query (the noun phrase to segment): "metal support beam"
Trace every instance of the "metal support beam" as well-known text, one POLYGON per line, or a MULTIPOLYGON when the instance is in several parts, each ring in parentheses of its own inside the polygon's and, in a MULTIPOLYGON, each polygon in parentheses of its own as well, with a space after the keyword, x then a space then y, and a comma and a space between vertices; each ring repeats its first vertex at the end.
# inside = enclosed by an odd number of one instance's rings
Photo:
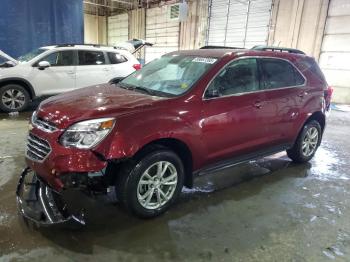
POLYGON ((126 10, 126 8, 117 7, 106 5, 94 3, 87 1, 83 1, 84 4, 88 4, 90 5, 104 7, 114 9, 126 10))
POLYGON ((123 4, 127 4, 132 6, 133 4, 133 3, 125 1, 117 0, 110 0, 110 1, 119 3, 123 4))

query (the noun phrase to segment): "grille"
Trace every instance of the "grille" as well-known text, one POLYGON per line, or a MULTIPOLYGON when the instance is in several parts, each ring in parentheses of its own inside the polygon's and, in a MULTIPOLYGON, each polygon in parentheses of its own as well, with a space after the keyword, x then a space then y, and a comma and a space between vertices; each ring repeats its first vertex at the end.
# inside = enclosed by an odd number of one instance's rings
POLYGON ((51 151, 51 147, 49 143, 46 141, 32 134, 29 134, 27 139, 27 143, 26 154, 29 159, 40 162, 44 161, 51 151))
POLYGON ((44 120, 39 118, 34 118, 33 121, 33 125, 42 130, 46 132, 51 132, 49 133, 56 131, 57 129, 57 127, 56 127, 52 124, 47 121, 44 120))

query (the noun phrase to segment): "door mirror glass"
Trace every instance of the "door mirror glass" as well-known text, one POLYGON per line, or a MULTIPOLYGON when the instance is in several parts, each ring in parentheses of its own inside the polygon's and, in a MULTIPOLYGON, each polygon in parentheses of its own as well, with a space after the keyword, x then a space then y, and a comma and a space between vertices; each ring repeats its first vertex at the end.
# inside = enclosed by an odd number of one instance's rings
POLYGON ((51 66, 51 64, 47 61, 40 61, 38 64, 38 68, 42 70, 51 66))

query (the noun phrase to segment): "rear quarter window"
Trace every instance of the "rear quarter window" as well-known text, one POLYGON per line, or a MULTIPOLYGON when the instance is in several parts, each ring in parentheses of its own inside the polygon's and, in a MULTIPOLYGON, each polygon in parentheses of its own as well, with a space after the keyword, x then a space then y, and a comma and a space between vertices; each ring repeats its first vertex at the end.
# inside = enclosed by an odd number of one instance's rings
POLYGON ((127 61, 128 61, 126 57, 118 53, 108 52, 107 54, 111 64, 118 64, 123 63, 127 61))
POLYGON ((314 59, 310 57, 306 57, 306 58, 298 60, 296 63, 297 67, 299 68, 302 73, 307 72, 311 73, 314 79, 321 83, 326 83, 326 80, 323 73, 322 72, 317 63, 314 59))
POLYGON ((287 87, 297 86, 305 84, 305 79, 291 63, 287 61, 280 59, 268 58, 264 58, 259 61, 260 65, 262 85, 262 89, 273 89, 287 87))

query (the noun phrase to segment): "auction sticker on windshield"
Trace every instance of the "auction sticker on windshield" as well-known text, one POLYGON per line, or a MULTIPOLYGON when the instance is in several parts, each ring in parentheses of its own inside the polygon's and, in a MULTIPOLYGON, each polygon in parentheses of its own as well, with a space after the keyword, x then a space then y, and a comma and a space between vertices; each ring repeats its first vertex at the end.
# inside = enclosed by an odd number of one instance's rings
POLYGON ((203 63, 212 64, 216 62, 218 60, 214 58, 198 57, 197 57, 193 59, 192 62, 196 62, 203 63))

